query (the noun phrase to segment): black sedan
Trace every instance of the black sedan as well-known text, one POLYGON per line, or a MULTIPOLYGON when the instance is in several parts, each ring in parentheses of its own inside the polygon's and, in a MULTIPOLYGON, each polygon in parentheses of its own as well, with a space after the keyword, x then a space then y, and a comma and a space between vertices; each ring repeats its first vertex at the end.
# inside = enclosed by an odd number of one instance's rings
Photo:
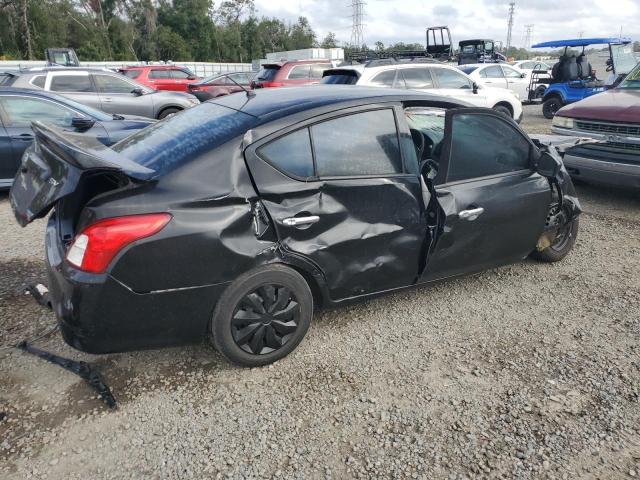
POLYGON ((108 149, 81 148, 54 129, 36 124, 36 144, 26 155, 10 196, 17 221, 24 225, 52 210, 46 235, 50 295, 66 342, 81 350, 98 353, 198 342, 207 337, 228 360, 247 367, 268 364, 292 352, 308 330, 314 309, 370 298, 383 293, 514 262, 531 256, 544 261, 558 261, 568 254, 576 239, 580 209, 572 184, 555 150, 533 142, 515 123, 490 109, 468 108, 447 98, 395 90, 323 86, 315 88, 270 89, 221 97, 143 130, 108 149))
POLYGON ((64 97, 46 92, 6 87, 0 89, 0 188, 10 188, 17 170, 22 156, 27 147, 31 145, 34 137, 31 128, 32 121, 39 121, 49 123, 73 132, 96 138, 104 145, 111 145, 140 129, 154 122, 150 119, 107 114, 64 97))

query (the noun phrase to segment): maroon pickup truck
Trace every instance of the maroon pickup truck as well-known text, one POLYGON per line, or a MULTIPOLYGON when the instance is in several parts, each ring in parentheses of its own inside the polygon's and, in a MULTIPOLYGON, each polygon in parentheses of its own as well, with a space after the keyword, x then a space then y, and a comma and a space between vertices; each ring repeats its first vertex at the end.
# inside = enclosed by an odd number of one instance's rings
POLYGON ((573 177, 587 181, 625 187, 640 188, 640 63, 628 75, 622 83, 615 88, 566 106, 559 110, 553 120, 552 131, 557 134, 593 138, 599 142, 581 144, 565 151, 564 161, 566 168, 573 177))

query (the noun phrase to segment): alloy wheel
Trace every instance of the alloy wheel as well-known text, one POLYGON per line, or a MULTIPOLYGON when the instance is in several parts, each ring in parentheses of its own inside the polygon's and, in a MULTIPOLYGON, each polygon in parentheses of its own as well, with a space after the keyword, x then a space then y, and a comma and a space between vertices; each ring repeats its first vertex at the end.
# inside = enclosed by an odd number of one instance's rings
POLYGON ((282 348, 290 339, 297 329, 300 322, 300 305, 292 292, 288 288, 278 285, 266 285, 260 287, 244 296, 237 305, 231 320, 232 336, 238 347, 250 354, 259 355, 267 354, 282 348))

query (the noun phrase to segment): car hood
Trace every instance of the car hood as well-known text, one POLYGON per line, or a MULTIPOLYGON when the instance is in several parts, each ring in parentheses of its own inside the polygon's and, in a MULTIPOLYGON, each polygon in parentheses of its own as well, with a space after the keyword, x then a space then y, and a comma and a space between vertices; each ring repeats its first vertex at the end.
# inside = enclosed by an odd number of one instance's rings
POLYGON ((558 111, 557 116, 584 119, 633 123, 640 123, 640 90, 626 89, 617 88, 597 94, 575 103, 567 105, 558 111))

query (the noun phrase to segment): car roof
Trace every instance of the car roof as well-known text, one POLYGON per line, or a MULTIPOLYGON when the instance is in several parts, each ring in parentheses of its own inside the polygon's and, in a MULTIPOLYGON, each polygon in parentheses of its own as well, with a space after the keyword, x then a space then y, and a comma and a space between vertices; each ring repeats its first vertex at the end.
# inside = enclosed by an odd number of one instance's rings
POLYGON ((210 101, 251 115, 264 121, 268 121, 305 111, 323 107, 337 106, 343 103, 345 107, 355 104, 363 104, 381 102, 408 101, 431 101, 444 107, 467 106, 465 102, 442 96, 418 92, 409 92, 405 90, 355 86, 349 85, 312 85, 314 86, 259 89, 252 92, 251 98, 241 93, 219 97, 210 101))
POLYGON ((557 40, 539 43, 531 46, 531 48, 547 48, 570 47, 583 47, 596 44, 609 44, 618 45, 631 43, 631 39, 627 37, 598 37, 594 38, 587 38, 571 39, 557 40))
POLYGON ((19 75, 25 75, 29 74, 36 75, 45 73, 50 72, 66 72, 64 71, 73 72, 94 72, 107 73, 118 74, 114 70, 104 67, 35 67, 21 70, 18 72, 9 72, 19 75))
POLYGON ((146 69, 181 69, 185 68, 184 66, 176 65, 135 65, 133 66, 128 66, 120 68, 120 70, 146 69))

